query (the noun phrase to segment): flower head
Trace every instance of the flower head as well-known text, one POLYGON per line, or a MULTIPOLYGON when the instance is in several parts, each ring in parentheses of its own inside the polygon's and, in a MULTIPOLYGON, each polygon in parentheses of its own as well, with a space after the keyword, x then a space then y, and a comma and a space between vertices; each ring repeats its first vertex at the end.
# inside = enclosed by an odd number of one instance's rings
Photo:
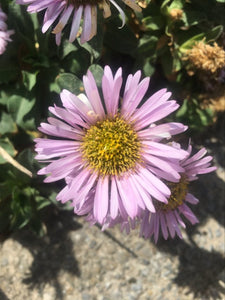
MULTIPOLYGON (((113 0, 47 0, 43 1, 37 0, 17 0, 16 3, 21 4, 28 4, 28 12, 33 13, 45 10, 44 21, 42 31, 44 34, 54 22, 58 20, 56 25, 53 30, 53 32, 56 36, 56 42, 58 46, 61 41, 61 34, 63 29, 66 25, 72 15, 72 22, 69 40, 72 43, 80 33, 80 23, 82 23, 81 43, 88 41, 94 36, 96 35, 97 29, 97 9, 98 5, 103 11, 103 15, 105 19, 111 15, 110 4, 111 3, 117 8, 120 13, 122 17, 123 22, 122 27, 125 23, 125 15, 123 11, 117 3, 113 0)), ((137 11, 141 11, 140 7, 135 3, 135 0, 123 0, 124 3, 129 6, 133 9, 137 11)))
POLYGON ((155 208, 152 197, 161 203, 166 203, 171 193, 169 187, 159 178, 165 178, 169 181, 177 183, 180 179, 180 172, 185 171, 178 162, 187 156, 187 152, 162 143, 163 140, 186 130, 186 126, 179 123, 167 123, 156 125, 155 123, 179 108, 175 100, 168 100, 172 94, 163 89, 148 98, 144 104, 140 105, 149 85, 149 77, 140 81, 141 71, 137 72, 133 75, 129 75, 125 84, 124 92, 121 101, 120 94, 122 83, 122 72, 121 67, 113 77, 110 67, 106 66, 102 80, 102 88, 103 100, 100 96, 92 73, 89 70, 83 81, 86 95, 77 96, 66 90, 61 91, 61 98, 64 109, 56 106, 48 108, 57 118, 53 117, 48 118, 48 123, 42 123, 39 130, 46 134, 57 137, 57 139, 50 139, 40 138, 36 140, 37 159, 51 163, 39 171, 39 175, 50 174, 44 182, 51 182, 66 178, 66 187, 57 195, 57 199, 63 202, 71 200, 75 212, 81 215, 88 214, 93 222, 98 222, 102 225, 119 217, 135 219, 144 208, 155 213, 155 208))
POLYGON ((186 51, 185 55, 182 60, 188 60, 190 64, 190 67, 194 67, 195 69, 214 74, 215 73, 225 67, 225 51, 220 47, 218 45, 215 41, 212 46, 208 44, 207 44, 203 41, 202 41, 195 43, 195 44, 191 49, 186 51))
MULTIPOLYGON (((146 210, 143 214, 140 234, 147 238, 154 236, 155 242, 157 242, 160 229, 161 229, 164 239, 167 239, 170 235, 173 239, 176 234, 182 239, 182 235, 179 227, 186 227, 184 222, 181 217, 182 214, 192 224, 198 223, 198 220, 187 204, 198 204, 198 199, 188 192, 188 186, 189 182, 198 179, 197 175, 212 172, 217 168, 210 166, 211 156, 204 157, 207 152, 205 147, 198 151, 195 155, 191 156, 192 148, 190 144, 187 150, 190 155, 180 162, 181 166, 184 170, 178 183, 167 183, 171 190, 171 194, 167 204, 156 203, 156 212, 152 213, 146 210)), ((178 144, 173 144, 177 148, 178 144)))
POLYGON ((184 13, 183 10, 182 10, 178 8, 174 8, 170 10, 169 13, 170 16, 172 20, 176 21, 182 19, 184 13))
POLYGON ((4 53, 6 49, 8 42, 12 41, 10 37, 14 32, 13 30, 7 30, 7 26, 6 22, 7 18, 7 16, 2 10, 0 5, 0 55, 4 53))

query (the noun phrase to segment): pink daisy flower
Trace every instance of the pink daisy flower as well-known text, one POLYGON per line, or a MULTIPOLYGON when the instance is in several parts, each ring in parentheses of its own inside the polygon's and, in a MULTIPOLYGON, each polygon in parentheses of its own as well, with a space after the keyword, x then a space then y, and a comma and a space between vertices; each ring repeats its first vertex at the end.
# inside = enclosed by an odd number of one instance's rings
POLYGON ((7 18, 7 16, 2 10, 0 5, 0 55, 4 53, 6 49, 8 42, 12 41, 10 37, 15 32, 12 30, 7 30, 7 26, 6 22, 7 18))
MULTIPOLYGON (((72 15, 72 22, 69 40, 72 43, 80 33, 80 25, 82 22, 82 31, 80 40, 82 44, 83 43, 90 40, 94 36, 96 35, 97 29, 97 5, 103 10, 103 15, 105 19, 111 15, 110 4, 111 3, 117 8, 121 15, 122 19, 122 27, 125 23, 125 15, 123 11, 117 3, 113 0, 45 0, 17 0, 16 3, 21 4, 29 4, 27 11, 30 13, 35 13, 40 11, 45 10, 44 20, 42 30, 44 34, 54 22, 58 20, 56 25, 53 30, 53 32, 56 36, 56 44, 59 45, 61 41, 61 34, 63 29, 68 22, 72 15)), ((141 9, 135 2, 135 0, 123 0, 124 3, 129 6, 136 11, 141 11, 141 9)))
MULTIPOLYGON (((185 224, 181 218, 182 214, 192 224, 198 223, 198 220, 187 204, 196 204, 200 201, 187 191, 189 182, 198 179, 197 175, 211 172, 216 170, 216 167, 210 167, 211 156, 204 157, 207 152, 205 147, 198 151, 195 155, 191 156, 192 148, 190 144, 187 150, 190 155, 180 162, 180 163, 184 170, 178 183, 167 183, 171 190, 171 195, 168 200, 168 204, 160 204, 156 203, 156 212, 152 213, 146 210, 143 215, 140 233, 142 235, 146 238, 154 237, 155 242, 157 242, 160 229, 165 240, 170 236, 174 238, 176 234, 182 239, 182 235, 180 230, 180 226, 186 228, 185 224)), ((178 143, 173 145, 178 149, 178 143)))
POLYGON ((120 92, 122 84, 122 69, 118 69, 114 77, 110 68, 105 66, 102 81, 102 90, 103 98, 101 98, 93 76, 90 71, 82 78, 86 94, 77 96, 66 90, 62 91, 60 95, 64 109, 56 106, 49 108, 50 112, 56 116, 48 118, 48 123, 42 123, 39 130, 45 134, 57 137, 57 139, 37 138, 36 143, 37 159, 50 164, 39 171, 40 175, 50 174, 44 182, 51 182, 66 178, 66 186, 57 196, 57 200, 64 202, 71 200, 75 212, 81 215, 89 213, 91 218, 96 222, 103 224, 109 219, 113 220, 120 216, 124 219, 129 218, 134 219, 138 216, 140 211, 146 209, 155 213, 152 197, 161 203, 166 203, 171 193, 169 188, 159 177, 164 177, 173 182, 179 182, 181 172, 185 171, 178 162, 187 156, 187 152, 162 143, 161 141, 187 129, 185 125, 178 123, 167 123, 156 125, 155 123, 168 115, 177 109, 178 105, 175 100, 168 100, 172 94, 163 89, 148 98, 144 104, 140 104, 149 86, 149 77, 140 81, 141 75, 140 71, 128 76, 121 101, 120 92))

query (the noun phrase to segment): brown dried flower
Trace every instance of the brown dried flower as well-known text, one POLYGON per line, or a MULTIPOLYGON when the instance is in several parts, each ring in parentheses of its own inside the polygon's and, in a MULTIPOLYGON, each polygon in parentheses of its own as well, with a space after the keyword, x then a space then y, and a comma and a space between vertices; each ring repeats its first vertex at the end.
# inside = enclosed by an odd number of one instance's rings
POLYGON ((183 59, 184 60, 188 60, 192 66, 193 67, 200 70, 212 73, 218 72, 217 71, 222 68, 225 67, 225 51, 220 47, 218 45, 215 41, 213 45, 213 46, 204 43, 204 41, 200 41, 195 44, 192 49, 186 51, 185 55, 183 59))
POLYGON ((180 20, 182 18, 183 14, 183 10, 176 8, 172 9, 170 12, 170 16, 174 21, 176 20, 180 20))

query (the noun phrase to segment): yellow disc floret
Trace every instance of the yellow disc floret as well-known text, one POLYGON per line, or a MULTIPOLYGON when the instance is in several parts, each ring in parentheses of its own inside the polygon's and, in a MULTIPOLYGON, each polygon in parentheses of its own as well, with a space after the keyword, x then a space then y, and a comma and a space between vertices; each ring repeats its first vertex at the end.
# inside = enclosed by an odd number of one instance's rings
POLYGON ((185 176, 183 175, 182 174, 180 181, 177 183, 170 183, 172 182, 167 183, 167 184, 171 191, 171 195, 168 200, 168 204, 159 203, 158 200, 156 204, 156 209, 165 211, 174 210, 181 205, 182 205, 185 200, 188 188, 188 182, 185 176))
POLYGON ((128 123, 117 115, 113 118, 99 121, 88 129, 84 137, 82 147, 82 155, 84 160, 89 167, 101 175, 119 175, 130 170, 134 170, 137 162, 140 160, 140 142, 136 133, 132 127, 132 125, 128 123))

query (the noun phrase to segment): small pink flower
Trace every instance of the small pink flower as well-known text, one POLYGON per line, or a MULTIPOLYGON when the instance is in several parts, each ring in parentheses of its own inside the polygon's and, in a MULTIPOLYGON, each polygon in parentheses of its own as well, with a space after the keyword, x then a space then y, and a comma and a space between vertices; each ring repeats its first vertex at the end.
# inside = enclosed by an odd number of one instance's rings
MULTIPOLYGON (((20 4, 29 5, 27 9, 29 13, 33 13, 45 10, 44 21, 42 31, 44 34, 54 22, 58 19, 57 23, 52 32, 56 35, 56 42, 58 46, 61 41, 61 34, 63 29, 68 22, 72 15, 72 22, 69 40, 71 43, 75 40, 77 36, 80 32, 80 23, 82 23, 81 43, 88 41, 94 36, 96 35, 97 29, 97 6, 99 5, 103 10, 103 15, 105 19, 111 15, 110 2, 117 8, 120 13, 122 17, 122 27, 125 23, 125 15, 123 11, 117 3, 113 0, 87 0, 83 1, 75 0, 17 0, 16 3, 20 4)), ((133 9, 137 11, 141 11, 141 8, 136 4, 134 0, 124 0, 122 1, 133 9)))
MULTIPOLYGON (((198 179, 197 175, 212 172, 216 170, 216 167, 211 167, 210 163, 213 157, 209 156, 204 157, 207 152, 205 147, 198 151, 195 155, 191 156, 192 148, 190 144, 187 151, 189 155, 179 163, 184 170, 179 183, 170 183, 169 185, 171 189, 171 195, 168 200, 168 204, 156 205, 156 212, 152 213, 146 210, 143 212, 140 234, 147 238, 153 236, 156 243, 161 229, 164 239, 167 239, 170 235, 173 239, 176 234, 182 239, 182 235, 180 230, 180 226, 184 228, 186 227, 184 222, 181 217, 182 214, 192 224, 198 223, 198 220, 187 204, 196 204, 200 201, 188 192, 188 182, 198 179)), ((180 148, 179 145, 174 143, 176 149, 180 148)))
POLYGON ((15 32, 12 30, 7 30, 7 26, 6 22, 7 18, 7 16, 2 10, 0 5, 0 55, 4 53, 6 49, 8 42, 12 41, 10 37, 15 32))
POLYGON ((52 182, 65 178, 66 186, 57 196, 57 200, 64 202, 71 200, 75 213, 80 215, 89 214, 89 220, 93 223, 107 224, 108 220, 115 220, 119 217, 125 220, 129 217, 132 221, 145 209, 154 213, 155 207, 153 201, 166 204, 171 193, 169 187, 158 177, 162 177, 172 182, 179 182, 181 172, 185 171, 178 163, 188 155, 186 151, 161 143, 164 139, 187 130, 185 125, 178 123, 167 123, 156 125, 155 123, 179 108, 175 100, 168 100, 172 94, 163 89, 148 98, 144 104, 140 104, 149 86, 149 77, 140 81, 141 75, 140 71, 128 76, 122 98, 119 97, 123 79, 121 67, 113 77, 111 69, 106 65, 102 81, 102 99, 99 93, 93 76, 90 71, 82 78, 86 94, 76 96, 67 90, 63 90, 60 95, 64 109, 56 106, 49 108, 50 112, 56 116, 48 118, 48 123, 42 123, 39 129, 43 133, 57 137, 57 139, 37 138, 36 143, 37 159, 50 164, 39 171, 41 175, 50 174, 44 182, 52 182))

